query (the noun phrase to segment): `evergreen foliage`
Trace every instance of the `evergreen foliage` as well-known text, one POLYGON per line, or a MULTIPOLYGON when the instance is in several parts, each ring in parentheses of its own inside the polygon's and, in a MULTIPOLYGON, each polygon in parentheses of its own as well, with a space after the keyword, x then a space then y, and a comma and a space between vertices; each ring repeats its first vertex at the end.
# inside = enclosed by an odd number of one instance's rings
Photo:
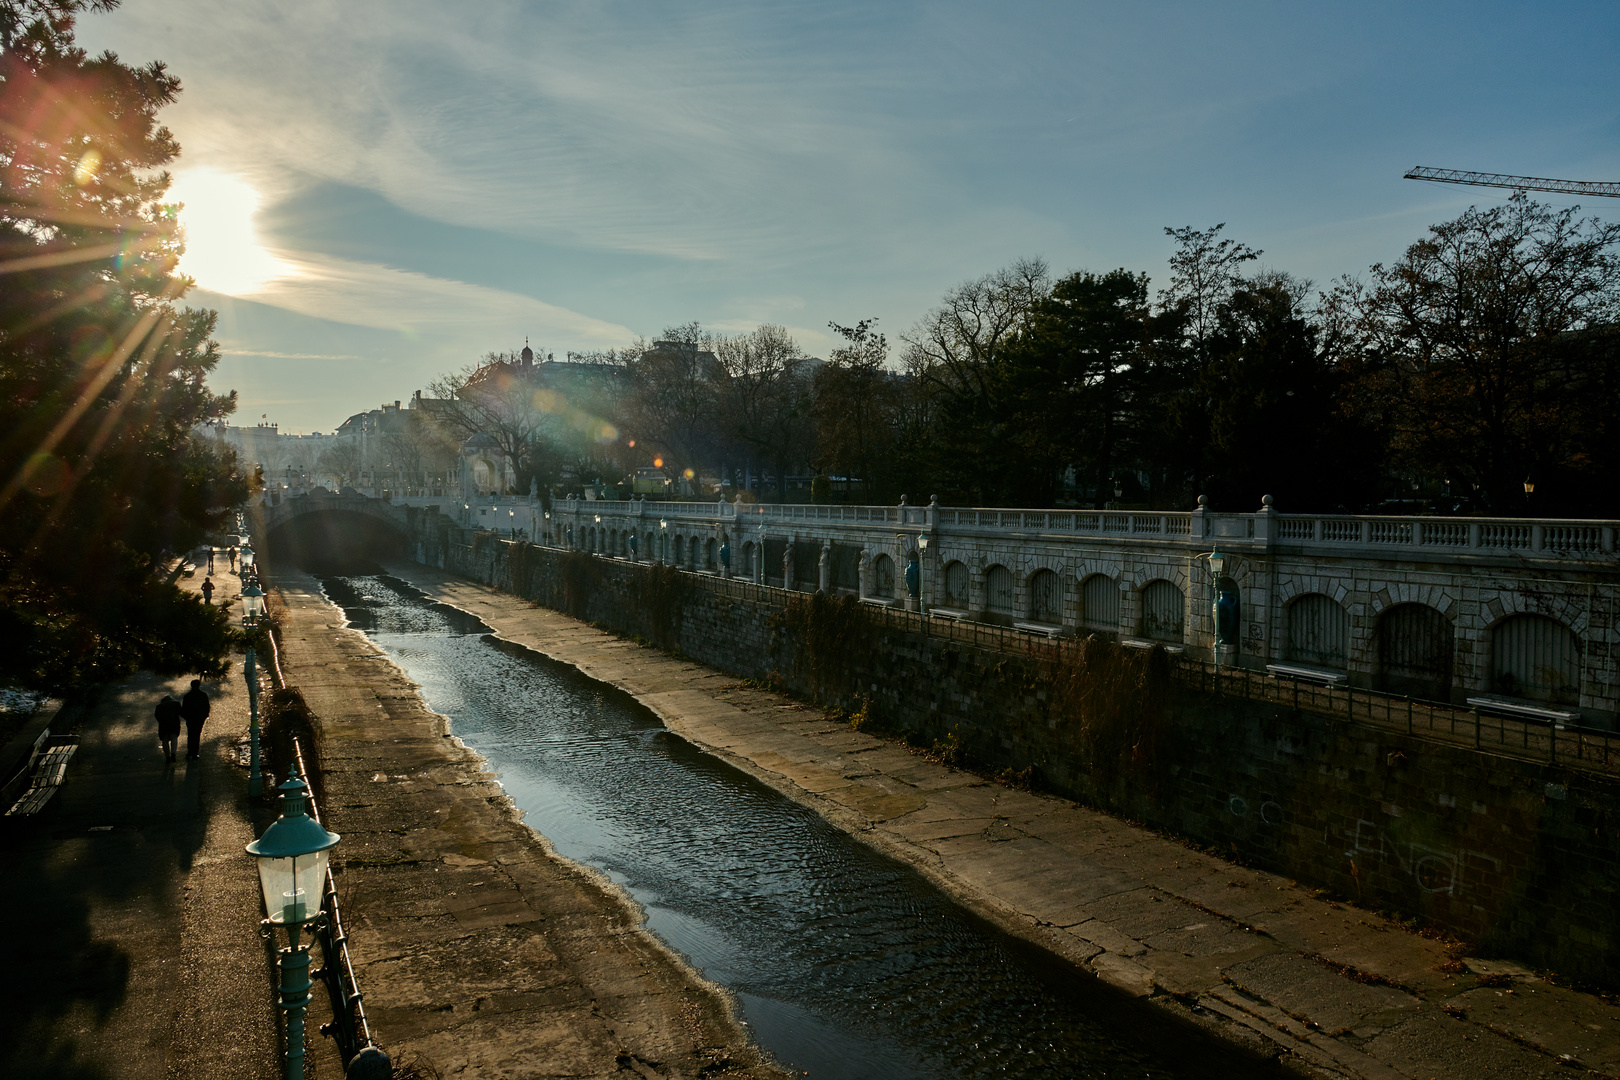
POLYGON ((218 672, 233 636, 222 608, 207 606, 175 585, 174 561, 223 523, 248 492, 228 452, 198 432, 234 408, 234 397, 210 393, 204 380, 217 361, 213 313, 179 306, 191 282, 174 271, 183 242, 171 208, 162 203, 178 146, 156 117, 181 87, 160 62, 133 68, 109 52, 92 58, 74 42, 74 17, 84 10, 111 10, 116 0, 0 0, 0 642, 0 681, 60 694, 144 668, 166 675, 218 672))

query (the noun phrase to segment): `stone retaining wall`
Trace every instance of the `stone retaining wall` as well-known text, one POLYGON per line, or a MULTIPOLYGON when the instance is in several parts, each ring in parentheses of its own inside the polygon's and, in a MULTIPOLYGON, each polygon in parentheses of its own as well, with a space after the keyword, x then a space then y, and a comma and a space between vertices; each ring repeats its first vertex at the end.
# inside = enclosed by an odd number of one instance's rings
POLYGON ((763 680, 982 769, 1030 777, 1044 789, 1180 835, 1255 866, 1325 888, 1366 906, 1414 915, 1494 951, 1590 984, 1619 986, 1620 784, 1588 773, 1460 748, 1265 703, 1212 699, 1169 682, 1162 657, 1102 644, 1070 646, 1061 660, 970 647, 868 620, 858 605, 804 595, 788 604, 725 595, 699 575, 476 536, 461 544, 460 531, 426 518, 416 532, 418 559, 744 677, 763 680))

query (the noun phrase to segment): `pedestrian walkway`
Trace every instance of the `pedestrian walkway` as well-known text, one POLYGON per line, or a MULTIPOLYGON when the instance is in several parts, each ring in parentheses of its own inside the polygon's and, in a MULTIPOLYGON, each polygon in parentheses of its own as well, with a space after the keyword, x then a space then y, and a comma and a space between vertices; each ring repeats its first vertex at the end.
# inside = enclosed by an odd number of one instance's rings
POLYGON ((1443 942, 1420 936, 1381 916, 1324 898, 1294 881, 1242 867, 1065 800, 1010 789, 934 763, 720 672, 643 647, 528 602, 417 564, 397 564, 389 569, 438 601, 473 613, 501 637, 556 658, 631 693, 657 712, 671 730, 743 768, 877 846, 915 865, 955 896, 1012 930, 1088 968, 1123 990, 1156 1000, 1167 1009, 1278 1051, 1315 1075, 1446 1080, 1620 1074, 1620 1003, 1561 987, 1514 964, 1454 956, 1443 942))
MULTIPOLYGON (((166 764, 158 742, 153 707, 165 692, 182 695, 191 680, 141 675, 109 688, 75 720, 80 743, 58 797, 38 817, 7 820, 0 836, 7 928, 0 950, 9 977, 0 985, 0 1077, 35 1080, 128 1080, 224 1077, 271 1080, 281 1074, 272 973, 257 926, 262 913, 256 870, 242 848, 256 836, 247 801, 245 773, 235 764, 233 750, 248 728, 247 694, 236 662, 230 679, 202 683, 215 702, 203 732, 201 760, 180 761, 166 764)), ((239 579, 228 572, 215 578, 216 604, 239 594, 239 579)), ((324 1076, 340 1075, 334 1055, 324 1076)), ((195 592, 201 575, 181 583, 195 592)))

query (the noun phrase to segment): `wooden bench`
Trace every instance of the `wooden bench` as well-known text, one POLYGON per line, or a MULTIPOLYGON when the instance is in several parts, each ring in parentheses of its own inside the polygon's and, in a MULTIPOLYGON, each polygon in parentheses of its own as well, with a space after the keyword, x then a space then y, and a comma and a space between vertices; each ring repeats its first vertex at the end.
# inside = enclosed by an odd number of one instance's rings
POLYGON ((39 813, 50 801, 65 781, 68 762, 76 752, 78 745, 77 736, 51 737, 47 728, 35 743, 34 754, 29 767, 31 779, 30 785, 20 798, 8 808, 4 817, 24 817, 39 813))
POLYGON ((1527 719, 1560 726, 1578 726, 1582 715, 1577 711, 1544 706, 1524 701, 1490 695, 1466 698, 1468 705, 1481 711, 1523 719, 1527 719))
POLYGON ((1064 628, 1059 625, 1029 622, 1014 622, 1012 625, 1014 629, 1033 634, 1044 636, 1050 639, 1058 639, 1064 635, 1064 628))
POLYGON ((1347 685, 1348 678, 1346 673, 1300 665, 1286 664, 1266 664, 1266 671, 1276 678, 1311 682, 1333 686, 1347 685))

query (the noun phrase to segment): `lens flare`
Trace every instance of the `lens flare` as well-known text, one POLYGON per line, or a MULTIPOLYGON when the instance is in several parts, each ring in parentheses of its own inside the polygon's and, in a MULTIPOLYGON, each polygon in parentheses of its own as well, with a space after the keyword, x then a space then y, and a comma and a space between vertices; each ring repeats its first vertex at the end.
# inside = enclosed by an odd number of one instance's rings
POLYGON ((660 456, 654 458, 653 463, 654 467, 662 468, 664 464, 664 459, 660 456))
POLYGON ((98 172, 102 159, 101 153, 92 147, 84 153, 74 169, 74 182, 80 186, 84 186, 92 181, 98 172))

